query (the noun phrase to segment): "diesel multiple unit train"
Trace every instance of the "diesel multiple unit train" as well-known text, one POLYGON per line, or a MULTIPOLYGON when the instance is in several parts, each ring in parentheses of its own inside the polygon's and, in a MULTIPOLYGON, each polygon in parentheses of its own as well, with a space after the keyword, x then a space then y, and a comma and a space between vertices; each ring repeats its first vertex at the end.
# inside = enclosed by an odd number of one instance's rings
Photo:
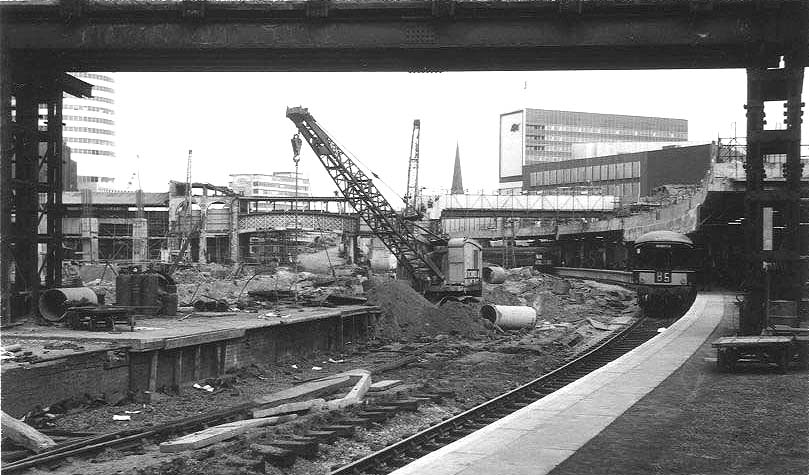
POLYGON ((639 304, 646 314, 653 315, 667 316, 685 310, 693 303, 696 293, 698 258, 693 242, 685 235, 669 231, 653 231, 640 236, 634 243, 632 262, 632 281, 637 287, 637 296, 639 304))

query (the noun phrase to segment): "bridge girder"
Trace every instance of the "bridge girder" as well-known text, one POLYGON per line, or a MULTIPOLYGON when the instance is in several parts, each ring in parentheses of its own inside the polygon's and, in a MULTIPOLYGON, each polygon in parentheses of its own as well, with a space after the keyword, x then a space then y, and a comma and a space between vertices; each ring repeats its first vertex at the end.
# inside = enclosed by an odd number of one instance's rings
POLYGON ((65 0, 55 4, 2 7, 6 44, 15 62, 25 62, 40 68, 49 64, 60 70, 146 71, 151 70, 220 70, 280 71, 393 70, 413 71, 466 70, 530 70, 692 68, 746 68, 762 48, 783 54, 783 49, 808 44, 809 6, 802 0, 664 0, 627 2, 618 0, 502 2, 401 1, 397 2, 229 2, 183 1, 156 3, 65 0))

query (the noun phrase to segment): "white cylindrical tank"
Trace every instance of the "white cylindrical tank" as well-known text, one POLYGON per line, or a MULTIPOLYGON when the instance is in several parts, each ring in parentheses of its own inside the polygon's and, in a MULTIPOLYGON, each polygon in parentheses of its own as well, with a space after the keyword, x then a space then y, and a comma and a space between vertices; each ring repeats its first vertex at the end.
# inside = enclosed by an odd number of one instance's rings
POLYGON ((481 307, 481 316, 497 325, 503 329, 513 329, 530 328, 535 326, 537 318, 536 310, 532 307, 524 306, 485 305, 481 307))

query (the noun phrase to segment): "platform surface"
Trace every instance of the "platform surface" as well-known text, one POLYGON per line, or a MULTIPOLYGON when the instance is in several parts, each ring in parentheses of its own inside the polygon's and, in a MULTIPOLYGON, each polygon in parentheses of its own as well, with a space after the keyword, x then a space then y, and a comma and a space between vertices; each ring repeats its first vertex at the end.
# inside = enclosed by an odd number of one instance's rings
POLYGON ((136 318, 135 331, 130 331, 127 326, 119 325, 117 332, 103 331, 73 330, 61 324, 54 326, 29 325, 12 328, 3 332, 2 341, 37 340, 52 340, 94 342, 122 347, 128 347, 133 351, 147 351, 157 349, 167 349, 194 344, 242 337, 247 330, 284 325, 291 325, 337 317, 345 317, 380 311, 378 307, 353 305, 347 305, 333 308, 289 308, 276 311, 266 310, 257 313, 239 312, 228 312, 222 316, 193 316, 181 320, 181 315, 173 317, 153 316, 136 318))
POLYGON ((397 475, 423 474, 432 475, 547 474, 605 428, 681 366, 705 341, 721 320, 727 303, 733 300, 732 294, 700 293, 686 315, 656 337, 630 352, 587 376, 500 420, 393 472, 397 475))

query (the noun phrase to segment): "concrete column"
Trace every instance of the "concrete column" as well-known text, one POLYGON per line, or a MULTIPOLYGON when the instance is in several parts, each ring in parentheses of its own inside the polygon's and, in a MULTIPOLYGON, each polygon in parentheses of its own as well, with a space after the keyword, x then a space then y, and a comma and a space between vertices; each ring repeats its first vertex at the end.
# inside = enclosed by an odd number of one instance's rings
POLYGON ((198 240, 198 245, 199 249, 198 256, 198 263, 203 264, 207 264, 207 234, 206 230, 207 224, 207 204, 202 202, 200 212, 200 224, 198 240))
POLYGON ((231 212, 230 217, 230 258, 234 265, 240 262, 239 249, 239 199, 233 199, 230 204, 230 208, 231 212))
POLYGON ((132 218, 132 225, 133 253, 132 258, 134 262, 143 262, 148 260, 148 228, 147 219, 143 218, 132 218))
POLYGON ((98 218, 80 218, 81 222, 81 237, 82 243, 83 261, 96 262, 99 260, 98 223, 98 218))

